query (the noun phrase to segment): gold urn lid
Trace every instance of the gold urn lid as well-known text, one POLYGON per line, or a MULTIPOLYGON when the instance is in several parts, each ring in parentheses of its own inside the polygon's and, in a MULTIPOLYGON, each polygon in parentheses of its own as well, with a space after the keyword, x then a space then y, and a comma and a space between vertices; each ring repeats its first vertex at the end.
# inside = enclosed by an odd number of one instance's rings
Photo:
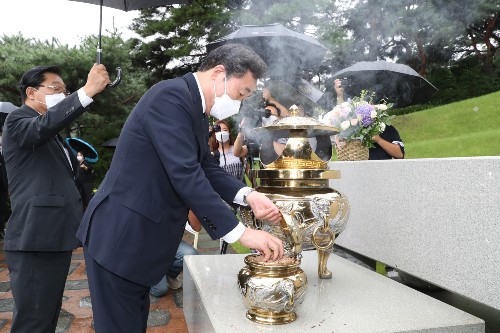
POLYGON ((269 125, 254 129, 254 133, 262 139, 262 143, 260 149, 260 160, 266 169, 327 169, 332 155, 332 146, 330 136, 339 133, 339 129, 335 127, 324 124, 313 118, 304 116, 297 116, 297 110, 292 107, 291 110, 292 115, 275 121, 269 125))

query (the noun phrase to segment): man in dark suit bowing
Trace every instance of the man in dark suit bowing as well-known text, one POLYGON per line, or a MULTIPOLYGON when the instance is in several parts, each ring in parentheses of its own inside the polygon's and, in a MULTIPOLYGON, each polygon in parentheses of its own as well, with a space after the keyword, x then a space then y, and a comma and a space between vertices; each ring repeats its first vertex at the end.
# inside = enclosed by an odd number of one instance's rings
POLYGON ((93 102, 92 97, 103 90, 110 81, 104 65, 94 65, 90 71, 85 86, 73 94, 69 94, 61 77, 61 70, 55 66, 38 66, 29 70, 22 76, 19 85, 23 105, 9 114, 6 119, 2 139, 9 186, 12 212, 7 225, 4 246, 14 304, 11 332, 55 332, 58 318, 62 303, 62 297, 71 259, 72 250, 81 245, 75 235, 83 214, 80 194, 75 182, 75 177, 78 166, 76 159, 68 150, 58 133, 84 112, 86 106, 93 102))
POLYGON ((83 243, 94 318, 95 333, 131 332, 146 332, 149 304, 149 288, 161 280, 171 264, 182 237, 190 208, 213 239, 222 238, 230 244, 238 240, 244 245, 262 252, 265 260, 274 260, 283 256, 283 244, 279 239, 263 231, 245 228, 223 201, 250 205, 257 218, 279 223, 281 215, 278 209, 266 196, 247 187, 216 164, 208 146, 208 114, 221 120, 237 113, 242 100, 256 88, 256 80, 264 75, 266 66, 262 59, 250 49, 240 45, 224 45, 208 54, 197 73, 188 73, 182 77, 157 83, 143 96, 129 116, 121 132, 110 168, 85 213, 77 236, 83 243))

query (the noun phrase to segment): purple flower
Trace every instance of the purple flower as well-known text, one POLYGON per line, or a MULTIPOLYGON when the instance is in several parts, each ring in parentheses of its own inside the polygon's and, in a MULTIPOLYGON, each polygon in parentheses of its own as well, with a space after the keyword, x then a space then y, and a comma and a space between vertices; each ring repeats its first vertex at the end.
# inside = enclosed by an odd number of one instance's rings
POLYGON ((363 127, 367 127, 372 124, 374 120, 371 116, 371 112, 375 110, 373 106, 369 104, 362 104, 357 106, 356 107, 356 114, 360 120, 363 127))

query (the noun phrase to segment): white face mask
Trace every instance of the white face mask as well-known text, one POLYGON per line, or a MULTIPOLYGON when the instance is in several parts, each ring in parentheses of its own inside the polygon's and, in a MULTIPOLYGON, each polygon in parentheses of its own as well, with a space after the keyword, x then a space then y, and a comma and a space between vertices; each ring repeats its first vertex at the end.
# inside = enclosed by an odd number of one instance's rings
POLYGON ((80 155, 78 155, 77 158, 78 161, 83 161, 84 157, 80 155))
POLYGON ((279 118, 273 115, 271 115, 271 116, 267 118, 263 117, 262 118, 262 122, 263 126, 266 126, 272 123, 278 119, 279 118))
POLYGON ((229 139, 229 132, 225 131, 220 131, 222 132, 216 132, 215 135, 218 142, 227 142, 229 139))
POLYGON ((45 96, 45 100, 47 108, 50 108, 56 105, 60 102, 66 98, 66 95, 62 93, 58 93, 60 94, 47 95, 45 96))
POLYGON ((225 85, 225 89, 224 94, 220 97, 216 97, 216 93, 215 80, 214 83, 214 90, 215 100, 210 112, 210 115, 218 119, 218 120, 222 120, 237 114, 239 110, 241 105, 241 101, 232 99, 227 95, 226 88, 226 78, 224 79, 225 85))
POLYGON ((66 98, 66 95, 62 93, 55 94, 51 95, 44 94, 44 93, 36 89, 34 89, 41 93, 45 95, 45 103, 35 100, 34 101, 39 103, 42 104, 46 105, 47 109, 48 109, 56 105, 60 102, 66 98))

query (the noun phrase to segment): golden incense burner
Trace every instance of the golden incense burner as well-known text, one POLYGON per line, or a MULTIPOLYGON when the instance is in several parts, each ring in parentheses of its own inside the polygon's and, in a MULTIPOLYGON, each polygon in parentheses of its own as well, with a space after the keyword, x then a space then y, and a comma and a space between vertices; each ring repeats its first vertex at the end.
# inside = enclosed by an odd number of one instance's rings
POLYGON ((318 274, 320 278, 327 279, 333 275, 327 268, 327 261, 332 252, 335 239, 345 228, 350 212, 350 206, 347 198, 338 191, 329 187, 329 179, 340 179, 340 171, 328 170, 328 164, 332 154, 332 147, 330 136, 338 133, 338 129, 321 123, 312 118, 297 116, 292 111, 292 116, 281 119, 267 126, 253 129, 261 137, 260 158, 263 169, 251 171, 251 176, 260 182, 256 189, 270 198, 280 210, 283 216, 280 226, 256 219, 248 207, 239 207, 238 212, 244 224, 248 227, 267 231, 284 241, 286 261, 278 265, 280 273, 278 277, 276 265, 256 264, 249 259, 256 256, 251 254, 245 258, 246 267, 241 270, 238 276, 238 282, 248 310, 247 317, 256 322, 268 324, 284 324, 296 319, 295 308, 302 302, 307 286, 307 280, 304 273, 299 267, 302 250, 316 249, 318 253, 318 274), (270 300, 276 303, 270 306, 270 300))

